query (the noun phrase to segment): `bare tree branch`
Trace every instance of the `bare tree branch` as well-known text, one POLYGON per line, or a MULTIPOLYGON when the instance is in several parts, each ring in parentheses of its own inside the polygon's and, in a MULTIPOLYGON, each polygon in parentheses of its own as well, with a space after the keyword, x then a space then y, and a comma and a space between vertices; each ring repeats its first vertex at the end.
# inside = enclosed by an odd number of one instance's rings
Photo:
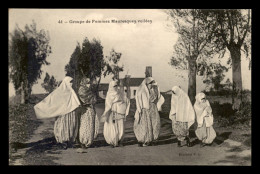
POLYGON ((250 16, 250 9, 248 9, 248 19, 247 23, 244 34, 242 38, 239 43, 238 43, 240 47, 241 47, 243 43, 249 28, 250 16))
MULTIPOLYGON (((187 44, 181 36, 180 37, 189 55, 190 57, 190 50, 187 44)), ((178 29, 177 30, 179 29, 179 31, 181 27, 180 26, 178 19, 177 20, 176 24, 178 25, 178 29)))
POLYGON ((228 10, 226 10, 227 18, 228 16, 228 21, 230 32, 230 45, 234 39, 234 27, 232 23, 232 19, 231 18, 228 10))
POLYGON ((223 18, 221 21, 221 18, 220 20, 218 16, 218 23, 219 23, 221 28, 220 33, 221 31, 221 36, 226 46, 229 47, 229 44, 227 40, 225 32, 223 26, 223 18))

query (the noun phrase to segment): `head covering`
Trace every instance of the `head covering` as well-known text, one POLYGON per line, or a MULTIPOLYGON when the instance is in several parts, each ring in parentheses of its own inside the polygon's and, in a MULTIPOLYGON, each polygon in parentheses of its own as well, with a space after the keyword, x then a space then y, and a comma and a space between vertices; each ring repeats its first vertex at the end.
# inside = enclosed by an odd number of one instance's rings
POLYGON ((35 112, 38 119, 50 118, 66 114, 73 111, 75 109, 80 105, 80 102, 74 90, 73 90, 70 82, 73 78, 66 76, 63 80, 59 87, 52 92, 47 97, 37 104, 34 107, 35 112))
POLYGON ((114 103, 114 105, 112 107, 112 111, 113 111, 120 114, 127 116, 129 114, 130 104, 130 100, 128 99, 126 94, 124 90, 123 84, 121 83, 119 87, 121 88, 118 89, 118 93, 120 100, 120 101, 114 103))
POLYGON ((82 102, 84 104, 92 104, 96 103, 96 97, 95 93, 91 90, 93 86, 92 86, 89 78, 85 77, 83 77, 80 83, 80 86, 78 92, 79 98, 82 102))
POLYGON ((195 119, 195 115, 193 107, 187 94, 181 89, 177 86, 173 86, 172 90, 175 94, 172 93, 171 104, 171 108, 169 116, 169 117, 172 121, 174 119, 173 117, 175 113, 176 115, 176 121, 183 122, 188 122, 188 127, 189 127, 194 123, 195 119))
POLYGON ((197 124, 198 122, 198 127, 201 127, 203 124, 203 122, 205 119, 206 127, 209 127, 213 125, 213 116, 211 107, 209 101, 207 100, 203 104, 202 99, 206 97, 206 95, 205 94, 201 92, 202 93, 198 93, 195 98, 196 98, 196 101, 194 105, 194 109, 196 114, 197 124), (207 116, 209 117, 206 117, 207 116))
POLYGON ((153 83, 155 83, 155 82, 154 79, 151 77, 147 77, 145 80, 146 85, 147 85, 153 81, 154 81, 153 83))
POLYGON ((151 83, 153 81, 152 85, 156 86, 158 90, 158 98, 157 107, 158 111, 161 111, 161 107, 164 102, 164 97, 160 94, 160 90, 158 85, 157 84, 152 77, 148 77, 146 78, 145 78, 137 90, 136 97, 135 96, 136 102, 136 110, 137 108, 135 115, 135 119, 139 120, 139 114, 140 114, 142 109, 149 109, 149 97, 150 99, 149 91, 147 87, 147 84, 151 83))
POLYGON ((110 114, 112 107, 113 104, 117 102, 122 101, 122 99, 118 90, 114 90, 116 89, 114 87, 118 85, 118 80, 114 80, 109 83, 109 86, 105 101, 105 110, 101 118, 101 122, 104 122, 110 114))

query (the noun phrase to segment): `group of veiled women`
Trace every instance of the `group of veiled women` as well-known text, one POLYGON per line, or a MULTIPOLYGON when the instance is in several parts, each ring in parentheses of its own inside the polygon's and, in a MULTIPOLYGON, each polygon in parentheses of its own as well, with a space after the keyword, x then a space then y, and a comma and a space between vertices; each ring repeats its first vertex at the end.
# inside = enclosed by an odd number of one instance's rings
MULTIPOLYGON (((85 149, 93 145, 93 141, 97 138, 100 122, 104 122, 103 134, 106 142, 112 147, 123 146, 122 142, 124 137, 125 124, 126 118, 129 113, 130 105, 130 101, 127 97, 124 88, 120 85, 118 80, 112 80, 109 84, 109 86, 105 101, 105 109, 103 114, 99 117, 95 111, 96 95, 94 90, 96 84, 95 80, 83 77, 80 83, 77 94, 72 87, 73 78, 66 76, 58 88, 51 93, 43 100, 34 106, 34 108, 37 118, 42 119, 55 117, 57 118, 54 124, 54 133, 56 141, 61 144, 65 148, 79 144, 81 145, 81 149, 85 149)), ((195 132, 197 137, 200 141, 202 146, 211 144, 215 138, 216 134, 213 128, 213 119, 212 110, 208 101, 204 93, 198 93, 193 107, 188 96, 180 87, 174 86, 172 89, 171 108, 169 117, 172 122, 172 129, 178 140, 178 148, 184 145, 191 146, 191 142, 189 136, 189 128, 196 122, 197 124, 195 132)), ((134 117, 135 119, 133 129, 139 146, 147 146, 151 145, 158 140, 161 126, 159 112, 164 101, 164 97, 162 96, 158 85, 152 77, 146 77, 137 90, 135 98, 136 104, 136 111, 134 117)))

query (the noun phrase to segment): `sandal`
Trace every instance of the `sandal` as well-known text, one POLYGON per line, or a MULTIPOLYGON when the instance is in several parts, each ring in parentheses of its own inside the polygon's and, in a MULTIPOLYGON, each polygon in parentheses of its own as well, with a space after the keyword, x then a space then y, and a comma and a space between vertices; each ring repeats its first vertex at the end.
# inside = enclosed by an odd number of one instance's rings
POLYGON ((66 150, 68 147, 69 146, 65 143, 61 143, 62 148, 66 150))
POLYGON ((181 145, 181 141, 178 140, 177 145, 179 147, 183 147, 181 145))
POLYGON ((141 145, 144 147, 149 146, 145 143, 141 145))
POLYGON ((189 138, 187 137, 186 141, 187 143, 187 147, 191 147, 192 145, 192 143, 191 143, 189 138))

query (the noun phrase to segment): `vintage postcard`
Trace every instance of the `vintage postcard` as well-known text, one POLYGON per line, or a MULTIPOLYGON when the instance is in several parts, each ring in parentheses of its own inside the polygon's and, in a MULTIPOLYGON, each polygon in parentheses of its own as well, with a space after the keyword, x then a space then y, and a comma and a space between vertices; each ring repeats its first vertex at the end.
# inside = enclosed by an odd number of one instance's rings
POLYGON ((227 166, 251 166, 251 9, 245 9, 127 9, 58 9, 8 8, 9 24, 8 42, 9 78, 9 165, 170 165, 227 166))

